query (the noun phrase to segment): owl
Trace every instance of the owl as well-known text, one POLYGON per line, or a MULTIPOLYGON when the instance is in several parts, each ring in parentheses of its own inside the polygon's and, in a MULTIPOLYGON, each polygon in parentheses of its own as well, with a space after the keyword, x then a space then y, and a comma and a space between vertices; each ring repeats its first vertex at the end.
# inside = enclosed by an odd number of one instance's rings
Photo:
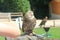
POLYGON ((24 16, 23 21, 22 30, 24 33, 30 35, 28 34, 33 33, 33 30, 36 24, 36 17, 35 19, 34 15, 32 11, 28 11, 24 16))
POLYGON ((46 21, 47 23, 48 17, 46 16, 41 22, 39 26, 42 27, 42 25, 45 25, 46 21))

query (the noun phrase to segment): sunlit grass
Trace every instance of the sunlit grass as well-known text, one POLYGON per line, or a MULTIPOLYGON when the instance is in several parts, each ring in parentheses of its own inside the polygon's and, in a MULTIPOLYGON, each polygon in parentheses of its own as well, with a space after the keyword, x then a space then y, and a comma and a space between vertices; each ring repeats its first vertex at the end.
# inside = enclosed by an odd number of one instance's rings
MULTIPOLYGON (((50 28, 49 32, 47 33, 50 34, 51 34, 51 38, 60 38, 60 28, 59 27, 55 28, 56 27, 52 28, 54 27, 50 28)), ((42 28, 35 28, 34 31, 35 33, 40 35, 45 33, 44 29, 42 28)))
POLYGON ((5 40, 5 37, 0 36, 0 40, 5 40))

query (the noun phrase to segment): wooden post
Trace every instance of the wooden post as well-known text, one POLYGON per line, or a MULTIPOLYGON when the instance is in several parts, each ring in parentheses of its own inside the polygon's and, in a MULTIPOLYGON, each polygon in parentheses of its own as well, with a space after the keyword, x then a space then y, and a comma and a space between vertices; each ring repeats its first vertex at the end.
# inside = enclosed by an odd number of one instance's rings
POLYGON ((54 25, 53 25, 55 28, 55 19, 53 22, 54 25))

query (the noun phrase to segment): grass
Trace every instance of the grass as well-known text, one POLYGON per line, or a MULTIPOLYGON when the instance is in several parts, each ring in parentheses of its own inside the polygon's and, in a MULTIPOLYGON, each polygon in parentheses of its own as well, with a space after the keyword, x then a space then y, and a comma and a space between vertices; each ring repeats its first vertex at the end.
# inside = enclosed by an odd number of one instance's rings
POLYGON ((5 40, 5 37, 0 36, 0 40, 5 40))
MULTIPOLYGON (((50 28, 49 32, 47 33, 52 34, 51 38, 60 38, 60 28, 58 26, 57 28, 54 27, 50 28)), ((34 31, 35 33, 40 35, 45 33, 44 29, 42 28, 35 28, 34 31)), ((5 38, 0 36, 0 40, 5 40, 5 38)))
MULTIPOLYGON (((51 38, 60 38, 60 28, 56 27, 58 28, 50 28, 49 32, 47 33, 50 34, 51 34, 51 38)), ((36 28, 35 30, 34 28, 34 32, 37 34, 41 34, 40 35, 45 33, 44 29, 42 28, 36 28)))

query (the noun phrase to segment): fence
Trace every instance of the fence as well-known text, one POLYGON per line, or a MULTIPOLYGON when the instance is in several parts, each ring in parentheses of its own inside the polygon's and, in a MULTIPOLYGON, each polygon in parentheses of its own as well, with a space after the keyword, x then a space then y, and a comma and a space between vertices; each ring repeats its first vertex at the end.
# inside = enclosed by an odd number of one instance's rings
MULTIPOLYGON (((60 27, 60 20, 47 20, 46 24, 44 25, 47 27, 60 27)), ((35 28, 39 28, 39 24, 40 24, 42 20, 37 20, 36 23, 35 28)), ((20 23, 20 28, 22 28, 23 20, 22 22, 21 18, 20 19, 19 17, 20 21, 17 20, 19 19, 16 19, 17 24, 19 22, 20 23)), ((19 26, 19 25, 18 24, 18 26, 19 26)))
MULTIPOLYGON (((46 25, 45 23, 46 28, 47 26, 54 27, 60 27, 60 20, 47 20, 46 25)), ((41 23, 42 20, 38 20, 37 19, 35 28, 38 28, 40 23, 41 23)))

